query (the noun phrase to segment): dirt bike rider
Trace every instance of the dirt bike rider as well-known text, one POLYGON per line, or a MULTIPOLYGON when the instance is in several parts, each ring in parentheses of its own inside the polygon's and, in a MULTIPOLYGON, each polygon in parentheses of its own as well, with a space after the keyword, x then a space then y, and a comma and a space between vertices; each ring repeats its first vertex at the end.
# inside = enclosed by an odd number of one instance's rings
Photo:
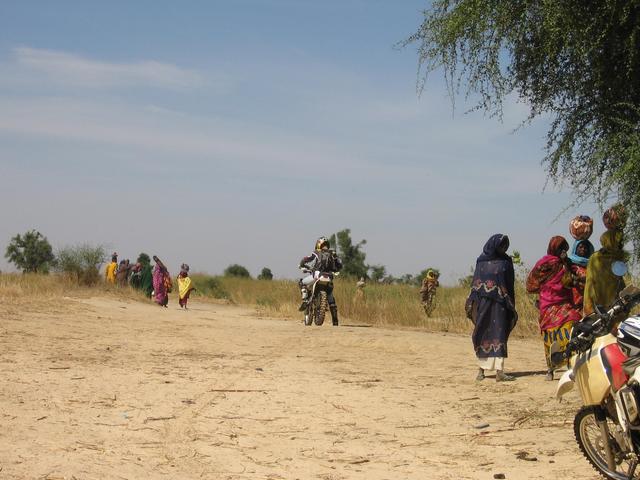
MULTIPOLYGON (((331 274, 341 271, 342 263, 334 250, 330 249, 330 243, 328 239, 324 237, 320 237, 316 242, 314 251, 311 255, 304 257, 300 262, 299 267, 302 271, 311 272, 306 276, 299 280, 299 286, 301 290, 302 298, 302 302, 299 310, 303 311, 307 308, 309 292, 306 288, 313 283, 314 278, 313 273, 316 271, 322 271, 331 274)), ((327 292, 327 297, 333 325, 338 326, 338 318, 337 307, 333 293, 333 286, 332 283, 327 292)))

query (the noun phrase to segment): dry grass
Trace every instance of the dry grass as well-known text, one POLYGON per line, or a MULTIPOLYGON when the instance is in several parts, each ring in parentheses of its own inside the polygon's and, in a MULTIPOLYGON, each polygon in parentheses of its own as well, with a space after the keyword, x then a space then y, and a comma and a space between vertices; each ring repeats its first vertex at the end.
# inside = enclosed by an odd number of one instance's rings
POLYGON ((84 298, 99 295, 114 296, 118 298, 127 299, 146 300, 139 292, 129 288, 119 288, 102 283, 94 287, 79 286, 77 281, 68 276, 55 274, 48 275, 32 274, 0 274, 0 305, 4 306, 13 305, 33 305, 53 302, 59 302, 69 296, 84 298))
MULTIPOLYGON (((472 330, 472 324, 464 317, 464 303, 469 289, 462 287, 441 287, 436 294, 437 305, 432 318, 427 318, 421 307, 418 288, 406 285, 366 285, 364 301, 357 301, 355 282, 339 277, 335 283, 335 294, 343 323, 418 328, 433 331, 468 333, 472 330)), ((270 281, 236 278, 218 277, 196 274, 191 277, 198 289, 193 295, 204 300, 224 298, 236 304, 255 306, 261 311, 271 316, 290 318, 302 318, 297 310, 300 300, 299 291, 296 282, 283 280, 270 281)), ((60 275, 42 275, 0 274, 0 305, 42 305, 52 301, 59 301, 64 297, 87 297, 99 295, 114 296, 118 298, 148 301, 138 292, 129 288, 122 289, 101 284, 95 287, 82 287, 67 277, 60 275)), ((520 319, 514 334, 518 336, 537 336, 537 311, 530 296, 525 293, 522 285, 517 283, 518 308, 520 319)), ((171 302, 177 301, 173 292, 171 302)))
MULTIPOLYGON (((438 291, 436 297, 437 306, 431 318, 427 318, 420 304, 419 288, 407 285, 366 285, 364 302, 357 300, 355 282, 339 277, 335 282, 334 292, 342 319, 347 323, 418 328, 433 331, 468 333, 472 331, 472 324, 465 318, 464 305, 469 289, 462 287, 441 287, 438 291)), ((266 314, 290 318, 302 317, 297 310, 300 300, 300 295, 296 282, 283 280, 263 281, 239 278, 215 277, 220 294, 236 304, 255 305, 266 314)), ((514 334, 522 337, 538 335, 538 312, 533 303, 533 298, 526 294, 523 285, 517 284, 517 303, 520 319, 514 334)), ((207 275, 193 275, 193 280, 197 287, 199 283, 210 281, 207 275)))

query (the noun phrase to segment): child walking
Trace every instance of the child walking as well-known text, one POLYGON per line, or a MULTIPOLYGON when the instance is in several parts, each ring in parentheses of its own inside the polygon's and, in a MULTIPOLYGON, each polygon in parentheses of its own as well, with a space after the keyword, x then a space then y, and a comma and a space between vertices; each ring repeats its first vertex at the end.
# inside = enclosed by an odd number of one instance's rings
POLYGON ((183 263, 179 274, 177 278, 178 287, 179 295, 179 304, 181 308, 187 309, 187 304, 191 291, 196 289, 195 288, 189 276, 189 265, 183 263))

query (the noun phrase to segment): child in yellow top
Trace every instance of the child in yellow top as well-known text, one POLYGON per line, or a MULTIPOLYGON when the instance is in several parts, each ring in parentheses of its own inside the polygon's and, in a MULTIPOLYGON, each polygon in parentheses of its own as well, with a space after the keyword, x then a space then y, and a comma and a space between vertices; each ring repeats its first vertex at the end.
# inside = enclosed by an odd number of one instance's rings
POLYGON ((187 304, 189 296, 192 290, 196 290, 192 282, 188 275, 189 270, 189 266, 186 264, 182 264, 180 272, 177 278, 178 287, 179 295, 179 304, 181 308, 187 309, 187 304))

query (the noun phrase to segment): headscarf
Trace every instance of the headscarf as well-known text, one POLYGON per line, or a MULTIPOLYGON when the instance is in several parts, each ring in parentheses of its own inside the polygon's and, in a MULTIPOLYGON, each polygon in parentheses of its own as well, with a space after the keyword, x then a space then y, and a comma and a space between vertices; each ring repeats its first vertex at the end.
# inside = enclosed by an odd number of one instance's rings
POLYGON ((607 307, 616 300, 618 294, 624 287, 624 280, 620 277, 615 276, 611 270, 613 262, 618 261, 627 261, 628 255, 623 249, 624 238, 622 230, 608 230, 602 234, 600 240, 602 248, 590 257, 587 267, 587 275, 584 298, 584 313, 587 315, 594 312, 594 305, 602 305, 607 307))
POLYGON ((567 240, 562 236, 555 236, 550 239, 547 250, 547 254, 553 256, 559 257, 561 252, 563 251, 567 252, 569 250, 569 246, 567 240))
POLYGON ((588 240, 577 240, 573 245, 570 252, 568 256, 572 263, 583 267, 587 266, 589 259, 594 252, 594 247, 592 243, 588 240), (578 247, 582 244, 587 245, 587 255, 584 257, 579 256, 577 253, 578 247))
POLYGON ((510 310, 515 311, 515 295, 514 284, 515 278, 512 259, 506 252, 509 242, 508 235, 494 234, 489 239, 484 246, 482 254, 477 259, 469 298, 470 302, 476 301, 481 297, 489 298, 497 302, 502 303, 510 310), (506 248, 501 252, 497 249, 502 245, 506 248))

